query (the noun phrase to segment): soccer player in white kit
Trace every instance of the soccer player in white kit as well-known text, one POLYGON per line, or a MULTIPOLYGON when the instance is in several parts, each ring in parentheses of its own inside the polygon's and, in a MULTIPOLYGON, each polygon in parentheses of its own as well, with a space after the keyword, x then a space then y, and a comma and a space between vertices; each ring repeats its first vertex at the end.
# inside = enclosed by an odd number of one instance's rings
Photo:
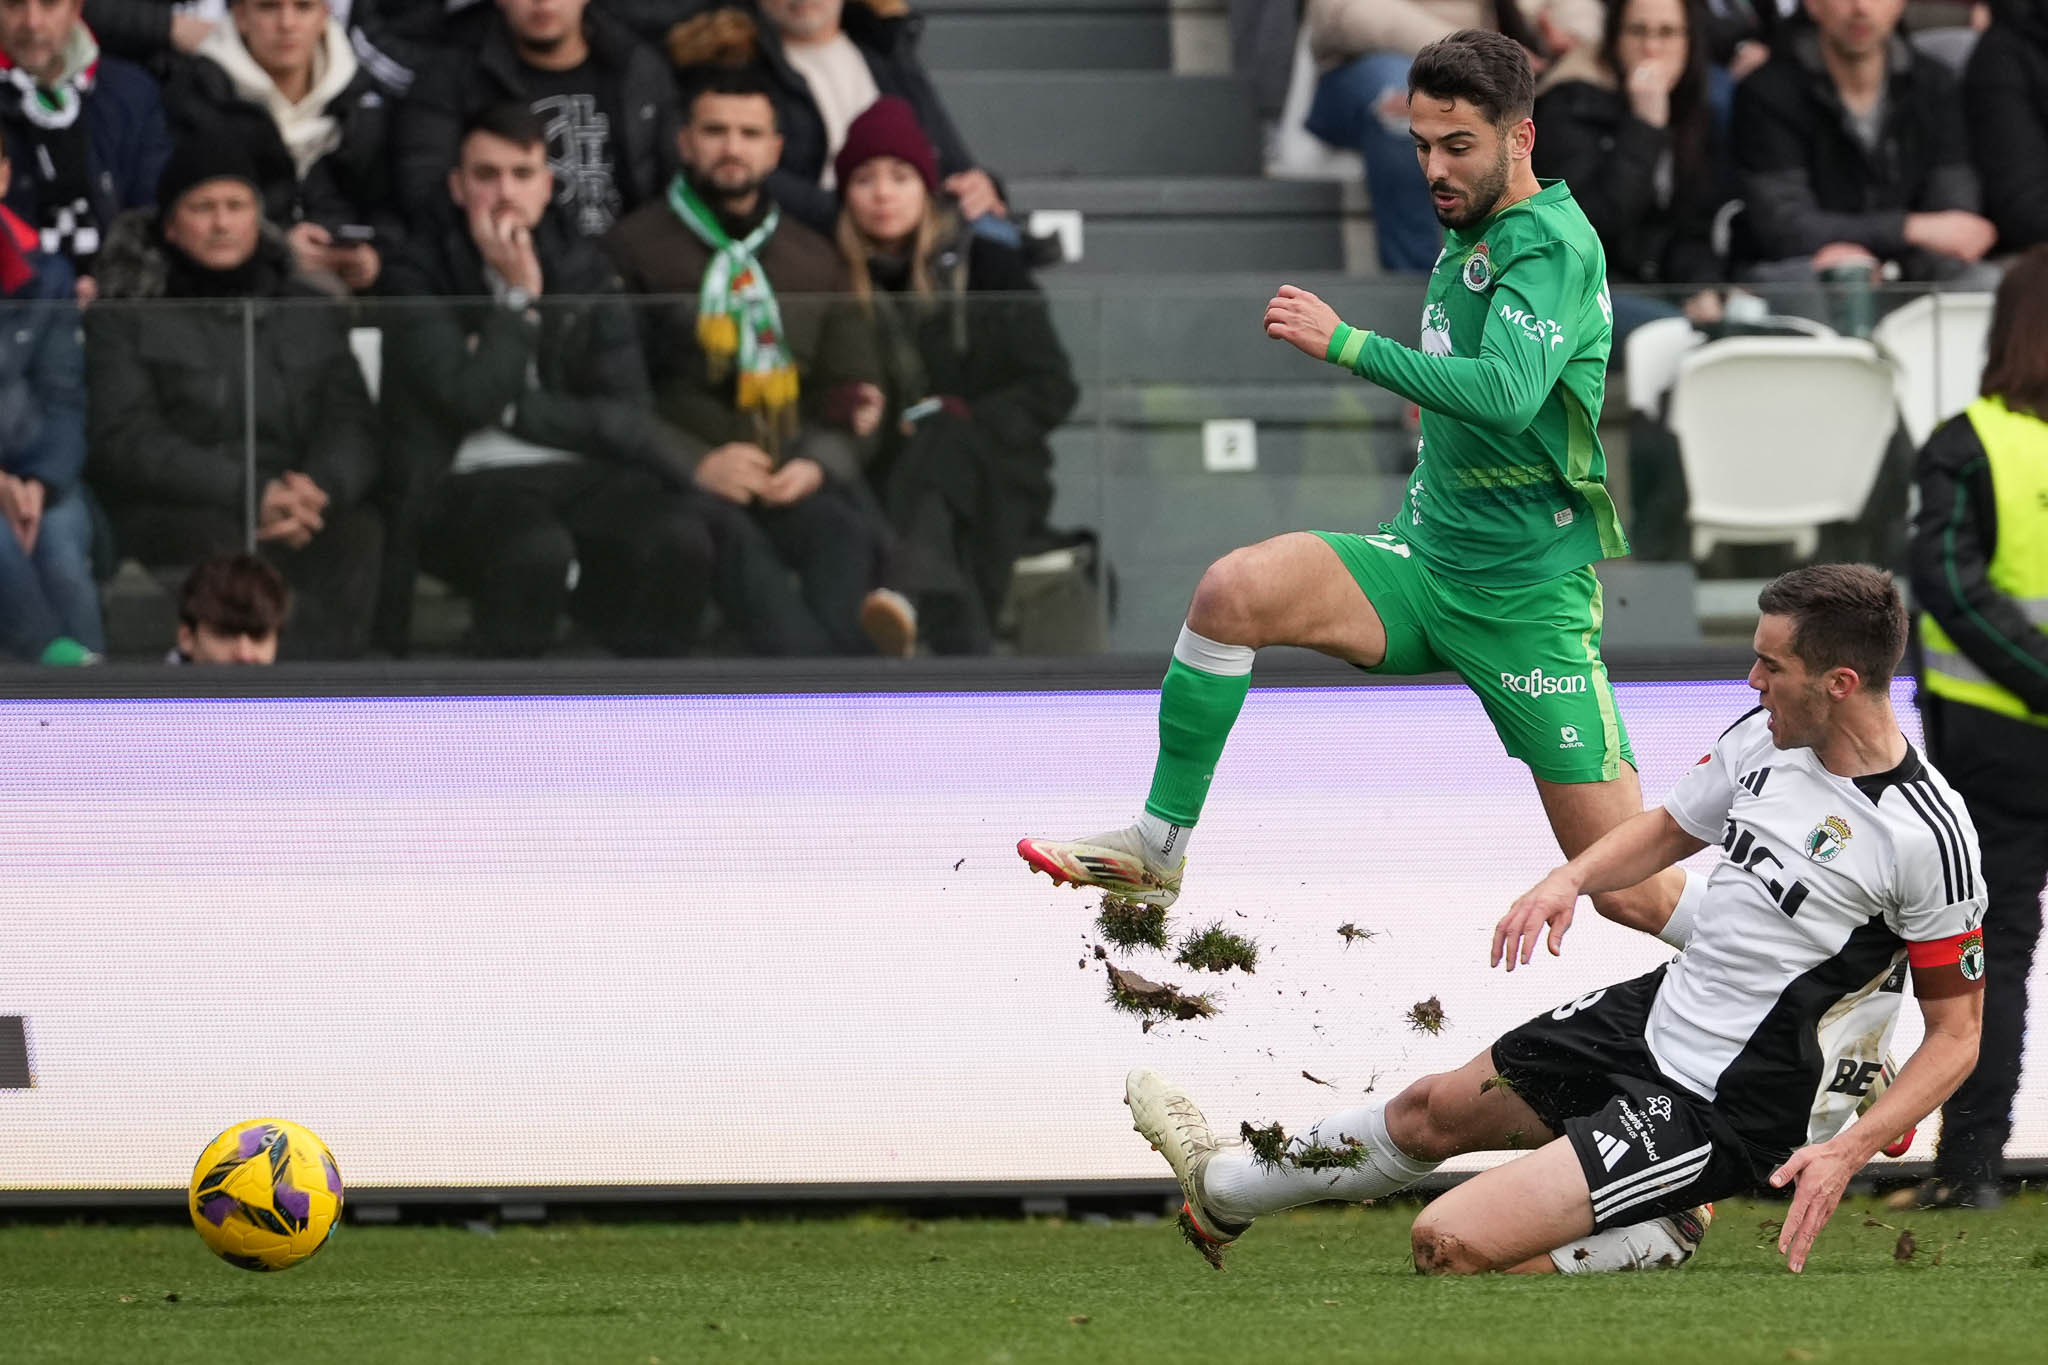
POLYGON ((1194 1100, 1151 1071, 1133 1071, 1126 1092, 1136 1127, 1170 1161, 1187 1200, 1182 1226, 1212 1262, 1260 1215, 1314 1201, 1382 1198, 1464 1152, 1536 1148, 1455 1187, 1424 1209, 1412 1230, 1416 1268, 1437 1273, 1583 1271, 1682 1262, 1698 1240, 1697 1207, 1763 1185, 1796 1187, 1778 1246, 1797 1272, 1854 1173, 1944 1101, 1975 1065, 1982 999, 1984 894, 1975 835, 1962 802, 1898 730, 1888 686, 1905 644, 1906 614, 1890 575, 1858 565, 1816 565, 1785 574, 1763 590, 1750 681, 1761 705, 1729 728, 1659 806, 1625 822, 1519 898, 1494 931, 1493 962, 1528 963, 1540 939, 1556 954, 1580 895, 1631 885, 1714 844, 1721 848, 1693 926, 1665 926, 1687 945, 1675 961, 1636 979, 1574 999, 1511 1031, 1461 1069, 1420 1080, 1391 1100, 1323 1118, 1293 1149, 1362 1153, 1352 1166, 1260 1162, 1242 1143, 1218 1143, 1194 1100), (1870 1020, 1895 1009, 1907 974, 1926 1023, 1923 1041, 1868 1112, 1844 1128, 1853 1105, 1827 1103, 1858 1083, 1861 1062, 1829 1057, 1821 1038, 1849 1013, 1870 1020))

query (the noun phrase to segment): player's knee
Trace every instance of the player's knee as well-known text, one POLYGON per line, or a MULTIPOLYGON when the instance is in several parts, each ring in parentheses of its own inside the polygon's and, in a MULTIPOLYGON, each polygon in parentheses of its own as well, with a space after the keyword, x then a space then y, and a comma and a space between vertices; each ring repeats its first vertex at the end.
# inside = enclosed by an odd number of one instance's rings
POLYGON ((1476 1253, 1455 1231, 1427 1209, 1418 1218, 1411 1231, 1412 1256, 1417 1273, 1434 1275, 1475 1274, 1492 1269, 1490 1263, 1476 1253))
POLYGON ((1259 584, 1247 551, 1237 550, 1212 563, 1197 586, 1188 616, 1188 624, 1198 634, 1223 643, 1256 645, 1260 642, 1252 637, 1257 625, 1259 584))
POLYGON ((1409 1086, 1389 1102, 1385 1115, 1389 1135, 1401 1152, 1416 1160, 1435 1161, 1454 1153, 1442 1151, 1445 1139, 1431 1113, 1435 1078, 1426 1078, 1409 1086))

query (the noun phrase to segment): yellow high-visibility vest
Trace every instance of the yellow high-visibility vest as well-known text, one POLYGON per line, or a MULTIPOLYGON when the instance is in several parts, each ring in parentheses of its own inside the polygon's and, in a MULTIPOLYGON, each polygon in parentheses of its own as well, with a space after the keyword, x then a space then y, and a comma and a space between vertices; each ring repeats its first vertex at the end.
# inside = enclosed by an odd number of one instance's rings
MULTIPOLYGON (((2029 414, 2012 412, 1998 397, 1979 397, 1965 411, 1987 454, 1996 508, 1996 546, 1985 573, 1990 584, 2019 604, 2035 630, 2048 630, 2048 423, 2029 414)), ((1922 686, 1938 697, 2048 727, 2048 715, 2031 712, 2024 701, 1968 659, 1929 613, 1920 617, 1924 659, 1922 686)))

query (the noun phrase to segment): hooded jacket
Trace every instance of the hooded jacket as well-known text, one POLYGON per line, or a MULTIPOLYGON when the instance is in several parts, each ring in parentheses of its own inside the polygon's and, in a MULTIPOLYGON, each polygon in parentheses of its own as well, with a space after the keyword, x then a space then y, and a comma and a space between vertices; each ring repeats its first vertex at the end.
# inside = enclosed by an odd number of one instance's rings
POLYGON ((88 421, 88 473, 95 489, 108 504, 169 504, 240 509, 245 493, 249 338, 244 327, 253 307, 255 459, 258 486, 291 470, 303 471, 341 508, 364 499, 377 477, 380 444, 376 414, 348 340, 347 311, 293 272, 290 252, 280 233, 267 226, 251 265, 247 296, 175 299, 171 258, 154 209, 134 211, 117 220, 98 262, 101 297, 86 314, 87 365, 93 400, 88 421))
POLYGON ((301 170, 272 109, 249 96, 269 82, 227 24, 197 54, 171 59, 163 88, 165 111, 175 139, 238 142, 253 158, 259 175, 266 219, 285 226, 306 220, 328 226, 377 220, 388 229, 397 226, 390 202, 388 140, 391 100, 358 61, 341 26, 330 19, 325 40, 325 59, 308 100, 332 126, 331 144, 301 170))

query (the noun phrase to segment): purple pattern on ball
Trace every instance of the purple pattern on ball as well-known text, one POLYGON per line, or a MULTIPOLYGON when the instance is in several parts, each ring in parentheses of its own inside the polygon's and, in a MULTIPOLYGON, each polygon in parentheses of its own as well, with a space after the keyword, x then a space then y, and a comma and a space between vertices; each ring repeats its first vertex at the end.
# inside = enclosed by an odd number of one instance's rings
POLYGON ((273 1190, 273 1201, 275 1206, 296 1220, 303 1222, 308 1216, 310 1208, 310 1201, 307 1193, 285 1184, 279 1184, 273 1190))
POLYGON ((231 1197, 220 1194, 202 1201, 199 1207, 201 1215, 216 1227, 221 1226, 234 1211, 238 1202, 231 1197))
POLYGON ((343 1194, 342 1182, 336 1166, 330 1156, 323 1152, 322 1163, 329 1191, 338 1198, 343 1194))
POLYGON ((238 1154, 243 1160, 252 1157, 268 1143, 274 1134, 274 1130, 267 1124, 246 1131, 239 1137, 238 1154))

